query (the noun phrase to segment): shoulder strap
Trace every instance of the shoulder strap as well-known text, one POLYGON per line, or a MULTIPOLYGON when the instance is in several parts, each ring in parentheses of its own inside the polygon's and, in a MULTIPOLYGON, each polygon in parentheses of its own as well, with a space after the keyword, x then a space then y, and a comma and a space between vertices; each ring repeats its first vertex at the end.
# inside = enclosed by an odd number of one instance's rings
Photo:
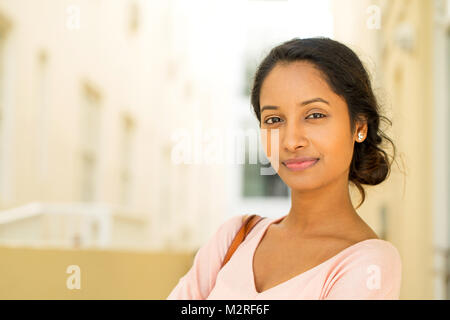
POLYGON ((262 220, 263 217, 262 217, 258 215, 245 215, 243 219, 243 224, 237 233, 230 246, 226 254, 222 264, 222 267, 227 263, 237 248, 243 241, 247 235, 258 222, 262 220))

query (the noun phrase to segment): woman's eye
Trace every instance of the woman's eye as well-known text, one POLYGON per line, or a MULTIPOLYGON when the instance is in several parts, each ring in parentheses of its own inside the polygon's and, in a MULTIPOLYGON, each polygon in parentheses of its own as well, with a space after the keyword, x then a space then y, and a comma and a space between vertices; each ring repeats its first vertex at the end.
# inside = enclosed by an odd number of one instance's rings
POLYGON ((323 117, 313 117, 313 119, 316 119, 326 117, 324 114, 318 113, 314 113, 310 115, 306 118, 310 118, 310 116, 316 115, 320 115, 323 117))
MULTIPOLYGON (((281 121, 282 120, 278 117, 272 117, 265 120, 266 125, 267 124, 273 124, 281 121), (277 119, 275 122, 274 119, 277 119)), ((319 113, 313 113, 307 117, 307 119, 311 119, 312 118, 309 117, 314 116, 312 119, 317 119, 323 118, 327 116, 326 115, 319 113), (313 115, 318 115, 317 117, 315 116, 313 115)))
MULTIPOLYGON (((265 122, 267 124, 273 124, 273 122, 274 124, 273 119, 281 119, 278 117, 270 117, 272 118, 268 118, 265 122), (268 122, 271 121, 272 120, 272 122, 268 122)), ((275 121, 278 122, 280 121, 275 121)))

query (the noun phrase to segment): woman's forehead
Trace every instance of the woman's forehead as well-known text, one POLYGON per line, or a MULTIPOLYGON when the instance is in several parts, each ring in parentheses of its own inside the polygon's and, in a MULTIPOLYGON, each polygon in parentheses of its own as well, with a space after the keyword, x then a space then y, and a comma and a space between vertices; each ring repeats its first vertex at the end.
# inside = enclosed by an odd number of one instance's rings
POLYGON ((276 103, 285 102, 293 100, 300 102, 319 97, 328 101, 339 98, 332 90, 325 79, 323 73, 319 70, 311 63, 302 61, 285 64, 277 64, 268 74, 261 87, 260 98, 261 105, 264 103, 276 103))

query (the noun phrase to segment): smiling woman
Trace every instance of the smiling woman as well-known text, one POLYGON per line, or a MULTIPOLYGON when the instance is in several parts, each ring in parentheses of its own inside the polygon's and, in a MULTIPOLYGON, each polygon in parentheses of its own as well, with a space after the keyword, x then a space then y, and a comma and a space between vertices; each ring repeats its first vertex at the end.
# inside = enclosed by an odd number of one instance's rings
POLYGON ((263 219, 251 231, 225 266, 221 268, 226 252, 242 224, 241 216, 234 217, 225 222, 208 242, 197 253, 192 267, 170 294, 168 299, 398 299, 401 281, 401 259, 398 251, 390 242, 380 239, 358 214, 350 199, 349 182, 353 183, 362 194, 361 205, 366 197, 362 185, 377 185, 387 178, 391 165, 388 155, 380 146, 385 139, 395 148, 394 144, 379 128, 380 120, 387 119, 380 115, 378 103, 373 93, 368 73, 355 53, 343 44, 327 38, 299 39, 295 38, 272 49, 257 69, 251 95, 251 101, 261 130, 266 130, 269 138, 274 131, 279 142, 274 150, 265 142, 265 151, 277 152, 276 157, 268 157, 281 179, 291 190, 291 209, 285 216, 275 219, 263 219))
MULTIPOLYGON (((304 138, 308 137, 311 143, 318 142, 317 139, 327 140, 315 146, 335 148, 339 155, 333 154, 327 151, 322 161, 334 160, 327 165, 333 165, 336 170, 349 170, 348 175, 349 181, 357 187, 361 194, 362 200, 358 207, 365 201, 365 193, 362 185, 376 185, 384 181, 388 175, 391 164, 388 155, 380 146, 383 140, 392 144, 395 159, 395 144, 379 129, 381 119, 391 124, 390 120, 380 114, 378 103, 373 93, 369 77, 364 67, 354 52, 339 42, 324 38, 313 38, 311 39, 293 39, 273 49, 260 65, 255 76, 251 99, 255 114, 262 128, 269 130, 279 128, 280 139, 287 139, 288 147, 297 148, 297 138, 288 134, 304 130, 304 138), (302 116, 302 121, 293 118, 302 116), (274 125, 274 118, 278 120, 274 125)), ((279 157, 280 161, 297 153, 306 153, 308 148, 299 146, 298 150, 289 149, 289 153, 280 151, 279 157)), ((282 179, 283 172, 286 167, 281 165, 279 174, 282 179)), ((312 186, 304 177, 301 182, 307 183, 312 186)), ((284 181, 290 186, 289 181, 284 181)), ((284 178, 289 180, 290 176, 284 178)))

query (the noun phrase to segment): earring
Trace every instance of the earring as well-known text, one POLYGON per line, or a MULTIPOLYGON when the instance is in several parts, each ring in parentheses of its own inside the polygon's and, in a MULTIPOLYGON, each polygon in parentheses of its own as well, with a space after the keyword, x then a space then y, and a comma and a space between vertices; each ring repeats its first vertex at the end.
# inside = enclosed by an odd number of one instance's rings
POLYGON ((359 140, 362 140, 364 136, 362 133, 358 133, 359 140))

